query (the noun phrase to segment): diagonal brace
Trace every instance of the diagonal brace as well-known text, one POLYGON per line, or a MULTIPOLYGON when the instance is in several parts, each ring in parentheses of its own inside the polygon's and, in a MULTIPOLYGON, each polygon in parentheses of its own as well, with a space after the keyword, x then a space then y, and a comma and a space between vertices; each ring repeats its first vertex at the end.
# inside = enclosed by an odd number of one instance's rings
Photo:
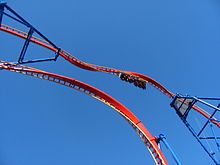
POLYGON ((22 49, 20 55, 18 62, 18 63, 22 63, 24 59, 24 57, 25 55, 30 42, 30 40, 34 32, 34 31, 31 27, 28 33, 28 35, 26 39, 22 49))

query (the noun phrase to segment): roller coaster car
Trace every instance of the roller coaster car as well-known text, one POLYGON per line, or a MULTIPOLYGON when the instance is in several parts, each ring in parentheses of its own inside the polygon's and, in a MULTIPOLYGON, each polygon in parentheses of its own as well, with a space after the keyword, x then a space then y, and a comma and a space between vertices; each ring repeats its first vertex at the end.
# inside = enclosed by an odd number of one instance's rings
POLYGON ((119 76, 122 81, 125 81, 130 83, 134 83, 135 86, 143 89, 146 89, 146 82, 141 80, 139 80, 139 78, 133 76, 125 73, 120 73, 119 76))
POLYGON ((131 77, 130 75, 124 73, 120 73, 119 76, 121 79, 122 80, 128 82, 132 81, 131 80, 130 76, 131 77))
POLYGON ((141 81, 141 85, 142 83, 141 87, 142 89, 146 89, 146 82, 145 81, 141 81))
POLYGON ((139 81, 135 81, 134 84, 136 86, 143 89, 146 89, 146 82, 145 81, 137 80, 139 81))

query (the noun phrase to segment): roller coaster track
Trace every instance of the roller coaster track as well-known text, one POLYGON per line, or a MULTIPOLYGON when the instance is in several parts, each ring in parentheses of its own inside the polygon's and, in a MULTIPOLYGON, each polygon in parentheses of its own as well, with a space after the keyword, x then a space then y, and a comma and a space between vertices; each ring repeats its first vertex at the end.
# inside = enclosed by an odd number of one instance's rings
MULTIPOLYGON (((30 38, 30 42, 31 42, 38 45, 48 49, 54 52, 58 52, 59 51, 59 55, 72 64, 80 68, 91 71, 103 72, 106 73, 121 77, 122 74, 127 76, 127 80, 125 79, 128 83, 131 77, 140 82, 144 82, 152 86, 157 89, 166 96, 172 99, 175 95, 159 83, 153 79, 147 76, 138 73, 126 71, 123 71, 111 68, 95 65, 86 63, 78 59, 64 50, 59 50, 53 47, 50 43, 42 39, 33 36, 30 38)), ((1 31, 8 33, 21 38, 23 39, 27 39, 28 34, 26 33, 11 27, 2 24, 0 28, 1 31)), ((202 115, 207 118, 210 118, 210 114, 204 110, 197 106, 193 106, 192 108, 196 111, 200 113, 202 115)), ((220 128, 220 123, 217 119, 213 118, 212 122, 220 128)), ((129 82, 132 83, 134 82, 129 82)))
MULTIPOLYGON (((81 92, 90 96, 102 102, 110 107, 119 113, 131 126, 139 136, 149 151, 154 160, 157 165, 169 165, 158 145, 160 139, 152 136, 139 119, 129 110, 119 102, 110 96, 99 90, 89 85, 71 78, 55 74, 24 66, 18 64, 23 63, 46 61, 56 61, 57 57, 60 56, 72 64, 82 69, 92 71, 107 73, 118 77, 122 80, 130 83, 140 88, 146 89, 146 84, 148 84, 159 90, 162 93, 169 98, 174 99, 176 95, 171 92, 159 83, 153 79, 147 76, 138 73, 126 71, 119 70, 112 68, 105 67, 91 64, 83 62, 67 52, 63 50, 58 47, 24 19, 13 10, 4 2, 0 2, 0 31, 8 33, 18 37, 24 39, 25 41, 17 64, 0 61, 0 69, 6 70, 31 76, 50 81, 66 86, 81 92), (36 60, 24 61, 24 56, 26 51, 30 41, 35 44, 55 52, 55 58, 41 59, 36 60), (7 16, 24 25, 29 29, 28 33, 19 30, 2 24, 3 15, 7 16), (38 34, 41 38, 33 36, 33 33, 38 34), (3 10, 5 9, 13 15, 8 14, 3 10)), ((177 103, 182 105, 186 103, 186 107, 191 107, 200 114, 209 119, 213 123, 220 128, 220 121, 201 108, 193 104, 189 100, 188 102, 178 98, 177 103)))
POLYGON ((2 69, 31 76, 50 81, 66 86, 81 92, 90 96, 102 102, 118 112, 131 126, 139 136, 148 149, 157 165, 168 165, 168 163, 163 154, 159 148, 157 144, 157 138, 152 136, 139 119, 129 110, 119 102, 110 96, 103 92, 89 85, 71 78, 51 73, 28 67, 15 64, 6 62, 0 61, 0 69, 2 69))
MULTIPOLYGON (((149 77, 136 73, 125 71, 123 71, 111 68, 95 65, 86 63, 82 61, 81 61, 67 52, 63 50, 60 50, 60 56, 67 60, 68 61, 72 64, 80 68, 91 71, 97 71, 112 74, 118 76, 121 74, 119 73, 125 73, 131 75, 133 75, 139 79, 138 77, 142 77, 142 79, 162 92, 162 93, 171 98, 175 95, 174 94, 167 90, 167 89, 157 82, 149 77)), ((28 34, 21 31, 5 25, 0 26, 0 30, 8 33, 14 35, 23 39, 26 39, 28 34)), ((40 39, 36 37, 33 37, 29 40, 33 43, 46 48, 54 52, 57 52, 58 50, 50 45, 47 41, 40 39)))

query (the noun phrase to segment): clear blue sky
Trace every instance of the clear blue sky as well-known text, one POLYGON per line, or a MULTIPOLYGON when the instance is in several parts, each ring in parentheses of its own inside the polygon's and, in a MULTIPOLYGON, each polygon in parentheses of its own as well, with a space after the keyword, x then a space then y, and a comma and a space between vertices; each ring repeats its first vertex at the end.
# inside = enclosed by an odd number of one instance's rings
MULTIPOLYGON (((219 96, 220 25, 220 0, 186 0, 182 1, 174 0, 159 1, 151 0, 115 0, 107 1, 99 0, 33 1, 23 0, 17 1, 7 0, 8 4, 44 34, 62 48, 85 62, 144 74, 158 81, 174 93, 178 93, 201 96, 219 96)), ((83 94, 63 86, 46 81, 6 71, 1 71, 1 98, 0 125, 0 165, 96 165, 136 165, 154 164, 146 148, 136 134, 121 116, 105 105, 83 94)), ((154 136, 163 133, 179 157, 183 165, 209 165, 213 163, 185 127, 174 111, 169 105, 171 101, 149 85, 146 92, 121 81, 116 77, 102 73, 89 72, 78 68, 59 58, 57 62, 50 62, 28 65, 47 71, 71 77, 89 84, 100 89, 118 100, 131 110, 141 120, 154 136)), ((1 60, 10 61, 15 61, 19 55, 19 51, 24 41, 1 32, 0 37, 1 60)), ((45 49, 32 46, 28 53, 29 57, 41 57, 54 55, 45 49)), ((20 27, 5 18, 4 23, 20 27)))

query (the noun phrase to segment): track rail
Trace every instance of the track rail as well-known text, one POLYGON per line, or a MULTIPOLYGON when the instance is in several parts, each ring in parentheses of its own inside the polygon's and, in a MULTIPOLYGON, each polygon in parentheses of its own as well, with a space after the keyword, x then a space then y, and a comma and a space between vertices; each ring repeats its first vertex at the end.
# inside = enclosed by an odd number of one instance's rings
MULTIPOLYGON (((125 74, 129 76, 135 77, 137 81, 143 81, 157 89, 162 93, 168 97, 172 99, 175 95, 159 83, 153 79, 147 76, 138 73, 126 71, 123 71, 111 68, 86 63, 78 59, 64 50, 59 50, 55 48, 46 41, 33 36, 30 38, 30 42, 46 48, 54 52, 58 52, 59 51, 60 56, 72 64, 78 67, 86 70, 93 71, 102 72, 114 75, 120 77, 121 74, 125 74)), ((2 24, 0 28, 1 31, 8 33, 21 38, 26 39, 28 35, 27 33, 21 31, 11 27, 2 24)), ((199 107, 193 106, 192 108, 202 115, 206 118, 210 118, 210 114, 199 107)), ((216 122, 216 118, 211 121, 220 128, 220 122, 216 122)))
MULTIPOLYGON (((86 63, 78 59, 72 55, 65 51, 61 49, 60 52, 60 56, 72 64, 80 68, 91 71, 97 71, 112 74, 118 76, 119 76, 120 73, 125 73, 137 77, 139 80, 141 76, 143 80, 154 87, 159 90, 164 94, 171 98, 175 95, 169 91, 164 87, 156 81, 149 77, 136 73, 127 71, 123 71, 111 68, 86 63)), ((19 37, 23 39, 26 39, 28 34, 14 28, 4 25, 3 24, 0 28, 0 30, 13 35, 19 37)), ((29 40, 33 43, 46 48, 54 52, 57 52, 58 50, 50 45, 49 43, 43 40, 36 37, 33 37, 29 40)))
POLYGON ((148 149, 152 156, 156 164, 157 165, 168 165, 168 163, 163 154, 159 148, 157 144, 157 138, 152 136, 150 133, 138 118, 129 110, 123 105, 119 102, 110 96, 103 92, 89 85, 74 79, 59 75, 51 73, 28 67, 10 63, 6 62, 0 61, 0 69, 2 69, 31 76, 50 81, 66 86, 81 92, 90 96, 102 102, 118 112, 131 126, 139 136, 148 149))

